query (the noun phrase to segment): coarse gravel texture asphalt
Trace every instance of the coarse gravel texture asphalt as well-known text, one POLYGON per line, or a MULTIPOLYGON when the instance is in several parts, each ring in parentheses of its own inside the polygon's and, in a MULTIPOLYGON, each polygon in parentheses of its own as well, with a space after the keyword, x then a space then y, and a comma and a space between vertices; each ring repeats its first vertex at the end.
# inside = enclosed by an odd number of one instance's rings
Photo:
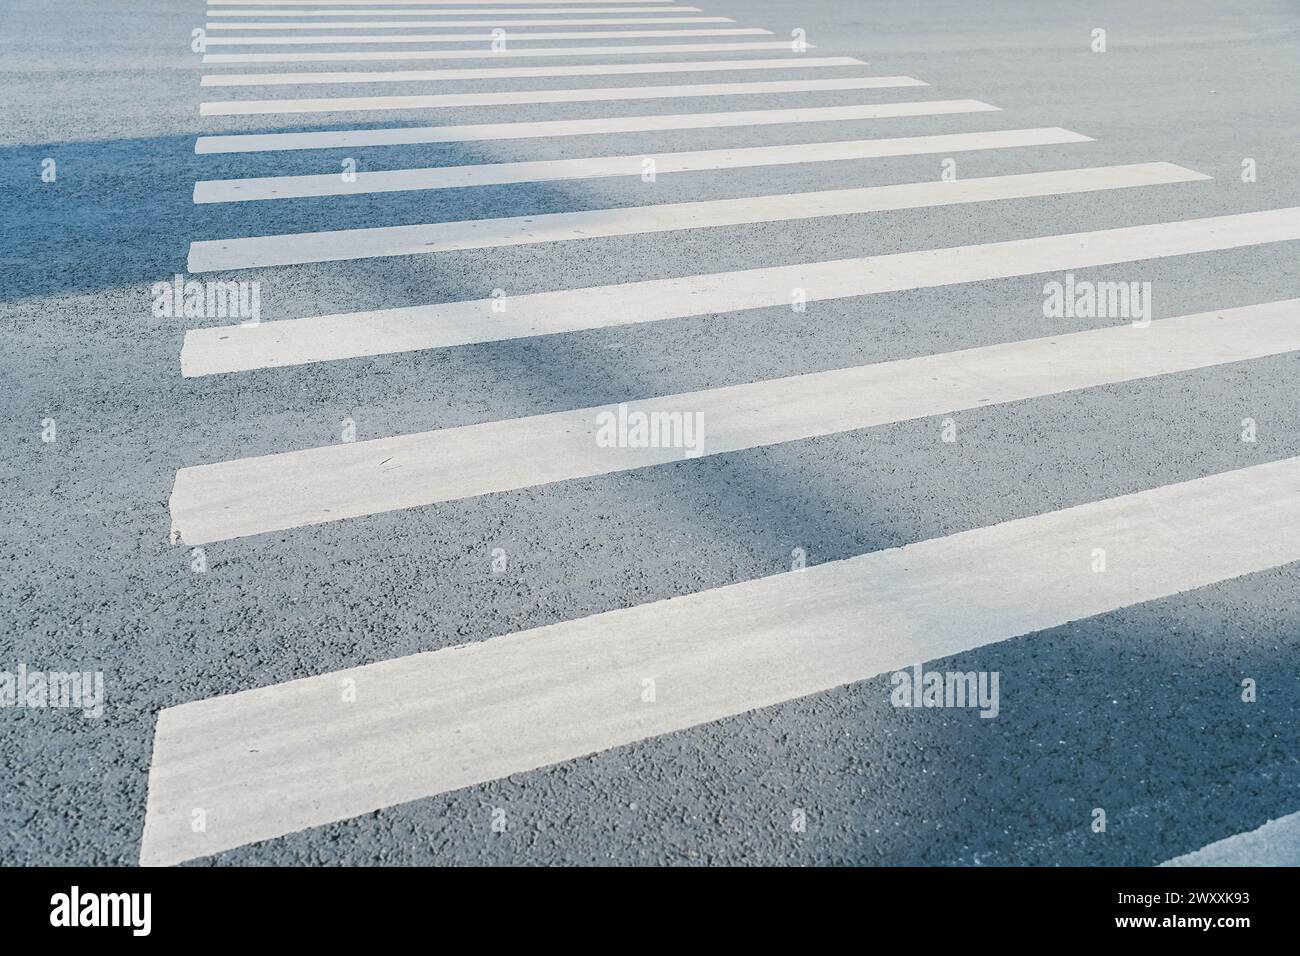
MULTIPOLYGON (((9 108, 0 139, 4 200, 0 285, 6 494, 0 501, 0 666, 105 671, 106 716, 12 708, 0 713, 0 863, 134 864, 138 857, 155 716, 164 707, 782 572, 799 546, 814 564, 1300 454, 1296 354, 957 413, 958 441, 941 442, 939 417, 208 545, 206 574, 192 574, 190 549, 169 545, 168 495, 178 467, 335 443, 348 416, 363 439, 568 409, 1101 327, 1115 320, 1043 318, 1042 275, 745 312, 189 380, 178 372, 183 330, 221 320, 154 318, 150 285, 182 271, 191 240, 785 193, 938 179, 939 155, 608 179, 194 207, 195 180, 337 171, 348 156, 363 170, 1059 126, 1095 137, 1092 143, 956 154, 961 178, 1167 160, 1216 177, 1210 182, 498 249, 253 270, 265 320, 520 293, 1063 233, 1299 206, 1300 12, 1291 2, 997 3, 926 0, 802 4, 701 0, 694 5, 783 37, 802 27, 821 55, 859 55, 868 66, 790 72, 789 78, 909 74, 929 88, 307 116, 198 118, 200 100, 419 93, 432 84, 202 89, 189 37, 205 16, 202 0, 64 4, 55 18, 40 0, 13 0, 0 13, 0 55, 9 108), (983 99, 1002 111, 886 120, 356 149, 195 156, 195 136, 228 132, 427 125, 941 99, 983 99), (1108 53, 1089 51, 1093 27, 1107 29, 1108 53), (496 547, 510 556, 505 575, 489 569, 496 547), (41 182, 42 159, 57 160, 57 182, 41 182), (57 420, 57 441, 41 442, 42 419, 57 420), (1257 422, 1257 442, 1240 441, 1243 418, 1257 422), (1243 158, 1255 159, 1258 182, 1241 181, 1243 158)), ((928 667, 1001 673, 1001 714, 892 708, 888 675, 705 726, 223 853, 196 864, 1154 864, 1300 809, 1300 566, 1290 565, 982 648, 928 667), (1242 703, 1242 679, 1257 681, 1258 703, 1242 703), (507 831, 491 832, 492 808, 506 810, 507 831), (1107 811, 1107 832, 1091 832, 1094 807, 1107 811)), ((1082 270, 1078 278, 1153 282, 1156 318, 1296 297, 1297 242, 1082 270)), ((438 92, 739 82, 776 77, 723 73, 438 83, 438 92)), ((479 62, 219 66, 227 72, 480 66, 479 62)))

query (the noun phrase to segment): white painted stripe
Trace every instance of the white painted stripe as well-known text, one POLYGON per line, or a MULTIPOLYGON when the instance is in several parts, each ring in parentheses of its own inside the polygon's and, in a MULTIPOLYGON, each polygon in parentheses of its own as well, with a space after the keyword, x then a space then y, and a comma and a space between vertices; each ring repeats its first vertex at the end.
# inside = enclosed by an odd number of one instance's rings
POLYGON ((973 100, 945 100, 916 102, 865 104, 848 106, 658 115, 433 127, 407 127, 291 133, 243 134, 198 137, 194 152, 202 154, 338 148, 568 136, 691 129, 700 129, 824 122, 836 122, 994 111, 1000 108, 973 100))
POLYGON ((480 79, 539 78, 639 74, 805 69, 865 65, 865 61, 850 57, 807 57, 800 56, 775 59, 725 60, 654 63, 556 65, 419 70, 359 71, 331 72, 316 71, 252 74, 210 74, 202 76, 200 84, 205 87, 226 87, 237 86, 347 84, 386 82, 438 82, 480 79))
MULTIPOLYGON (((494 37, 489 33, 475 34, 420 34, 400 35, 390 34, 307 36, 225 36, 207 37, 206 46, 291 45, 430 43, 490 43, 494 37)), ((736 28, 714 28, 653 30, 528 32, 506 34, 507 42, 519 40, 535 41, 724 36, 737 36, 772 35, 770 30, 740 27, 736 28)))
POLYGON ((887 76, 802 80, 757 81, 728 83, 546 90, 517 90, 494 92, 300 99, 211 101, 200 104, 200 115, 242 115, 292 113, 321 113, 449 108, 470 106, 619 101, 687 98, 912 87, 928 84, 907 76, 887 76))
POLYGON ((568 760, 868 679, 907 667, 1300 560, 1300 459, 1292 458, 1011 521, 831 563, 430 652, 173 707, 158 714, 140 863, 166 865, 568 760), (1108 573, 1091 573, 1094 548, 1108 553, 1108 573), (191 825, 194 807, 204 807, 208 826, 196 834, 191 825), (342 703, 338 688, 349 679, 357 689, 355 703, 342 703), (642 680, 656 680, 656 702, 642 702, 642 680))
POLYGON ((731 23, 736 21, 728 17, 684 16, 680 17, 593 18, 549 20, 499 20, 495 19, 454 21, 381 21, 267 22, 213 22, 205 24, 205 29, 271 30, 276 29, 347 29, 361 27, 372 29, 423 27, 502 27, 632 25, 711 23, 731 23))
POLYGON ((295 198, 349 194, 466 187, 487 185, 641 175, 646 159, 653 159, 657 177, 679 172, 861 159, 1088 142, 1092 138, 1060 128, 1041 128, 898 138, 799 144, 561 160, 520 162, 360 172, 352 182, 344 182, 337 172, 315 175, 263 177, 197 182, 194 189, 194 203, 212 203, 295 198))
MULTIPOLYGON (((358 7, 379 6, 475 6, 500 4, 503 0, 208 0, 209 6, 249 6, 253 7, 270 6, 284 7, 293 6, 354 6, 358 7)), ((643 0, 562 0, 566 4, 579 5, 579 9, 588 9, 588 4, 601 3, 620 5, 615 9, 623 9, 625 4, 639 3, 643 0)), ((542 5, 555 2, 555 0, 506 0, 512 6, 542 5)), ((655 7, 667 10, 682 9, 674 4, 666 3, 655 7)))
POLYGON ((1061 170, 945 182, 935 181, 762 196, 423 224, 191 242, 187 268, 191 273, 392 256, 421 255, 454 250, 476 249, 803 219, 1207 180, 1211 177, 1168 163, 1061 170))
POLYGON ((537 293, 511 297, 507 313, 494 312, 491 298, 267 322, 255 328, 220 327, 187 331, 181 359, 183 375, 192 376, 496 341, 775 306, 789 307, 793 289, 803 289, 809 302, 1075 269, 1300 239, 1300 207, 1254 213, 815 263, 537 293))
POLYGON ((619 415, 619 406, 609 405, 190 467, 178 471, 170 502, 173 529, 187 545, 195 545, 662 464, 698 455, 718 454, 1300 350, 1300 299, 1154 321, 1146 328, 1122 326, 629 402, 627 413, 702 415, 702 440, 692 448, 599 448, 596 437, 601 414, 619 415))
POLYGON ((1268 822, 1257 829, 1220 840, 1194 852, 1177 857, 1160 865, 1166 867, 1212 867, 1225 866, 1248 867, 1300 867, 1300 811, 1268 822))
MULTIPOLYGON (((245 63, 367 61, 406 60, 495 59, 510 57, 601 56, 656 54, 732 53, 741 51, 772 50, 790 51, 790 43, 786 40, 769 41, 746 41, 722 43, 685 43, 650 45, 631 44, 572 47, 511 47, 497 53, 484 48, 480 50, 300 52, 205 54, 202 60, 204 64, 245 63)), ((807 49, 814 49, 814 44, 808 44, 807 49)))
POLYGON ((607 13, 625 14, 630 13, 696 13, 703 12, 700 7, 659 4, 643 6, 526 8, 509 7, 490 9, 477 8, 465 10, 437 9, 414 10, 409 8, 404 9, 326 10, 286 10, 262 9, 208 10, 206 16, 211 17, 255 17, 354 16, 363 17, 386 16, 454 16, 565 15, 607 13))

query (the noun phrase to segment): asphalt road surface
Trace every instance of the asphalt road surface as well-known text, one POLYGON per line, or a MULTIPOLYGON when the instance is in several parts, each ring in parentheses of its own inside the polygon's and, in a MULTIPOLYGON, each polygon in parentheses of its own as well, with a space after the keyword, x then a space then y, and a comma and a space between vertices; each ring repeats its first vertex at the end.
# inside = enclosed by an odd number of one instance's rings
POLYGON ((1099 2, 623 0, 155 0, 60 4, 12 0, 0 12, 5 92, 0 300, 4 438, 0 508, 0 860, 9 864, 628 864, 1107 865, 1300 863, 1300 346, 1299 9, 1287 0, 1099 2))

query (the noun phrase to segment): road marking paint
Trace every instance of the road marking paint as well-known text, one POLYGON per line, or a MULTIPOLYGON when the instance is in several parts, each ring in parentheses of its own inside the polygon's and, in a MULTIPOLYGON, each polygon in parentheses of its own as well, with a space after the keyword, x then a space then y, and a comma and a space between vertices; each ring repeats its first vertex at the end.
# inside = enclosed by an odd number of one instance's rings
POLYGON ((406 9, 312 10, 236 9, 219 10, 208 9, 207 17, 255 17, 350 16, 364 17, 385 16, 457 16, 562 15, 608 13, 624 14, 629 13, 703 13, 700 7, 659 4, 642 6, 526 8, 522 10, 516 7, 464 10, 432 9, 418 10, 406 9))
POLYGON ((195 184, 194 203, 211 203, 313 197, 345 194, 452 188, 500 184, 641 175, 646 159, 653 159, 657 177, 677 172, 820 162, 1088 142, 1092 138, 1060 128, 1043 128, 927 136, 692 151, 638 155, 358 172, 354 181, 344 182, 338 173, 201 181, 195 184))
MULTIPOLYGON (((241 6, 258 7, 270 5, 279 7, 298 6, 355 6, 359 7, 380 6, 478 6, 498 4, 503 0, 208 0, 209 7, 224 6, 241 6)), ((639 3, 643 0, 562 0, 567 4, 580 5, 578 9, 593 9, 587 4, 602 3, 620 5, 614 9, 627 9, 624 5, 639 3)), ((556 0, 508 0, 509 4, 516 7, 552 3, 556 0)), ((669 2, 653 7, 669 11, 685 9, 669 2)), ((238 11, 239 15, 247 15, 242 11, 238 11)))
POLYGON ((531 67, 500 67, 424 70, 358 71, 333 72, 313 71, 253 74, 208 74, 201 78, 200 85, 206 87, 274 85, 350 84, 384 82, 428 82, 484 79, 539 78, 606 75, 799 69, 866 65, 864 61, 850 57, 799 57, 774 59, 724 60, 657 63, 554 65, 531 67))
POLYGON ((452 188, 513 183, 640 175, 646 159, 654 159, 657 176, 676 172, 859 159, 976 150, 1090 142, 1092 138, 1059 127, 895 138, 828 142, 545 161, 532 161, 360 172, 354 181, 345 183, 337 173, 202 181, 195 184, 194 202, 209 203, 294 198, 342 194, 452 188))
POLYGON ((1254 866, 1287 867, 1300 866, 1300 811, 1268 822, 1259 828, 1214 842, 1199 850, 1169 860, 1159 865, 1166 867, 1254 866))
POLYGON ((177 474, 170 502, 172 525, 186 545, 196 545, 651 466, 703 455, 714 455, 1300 350, 1300 299, 1152 321, 1148 327, 1114 327, 627 402, 627 414, 702 416, 703 440, 688 448, 608 448, 596 444, 598 416, 621 413, 618 405, 593 407, 182 468, 177 474))
MULTIPOLYGON (((319 45, 344 44, 443 43, 490 43, 493 38, 491 33, 479 34, 442 34, 307 36, 223 36, 207 37, 206 46, 227 45, 319 45)), ((534 33, 525 32, 508 34, 508 41, 588 40, 597 39, 772 35, 770 30, 740 27, 661 30, 591 31, 569 31, 534 33)))
POLYGON ((845 106, 657 115, 432 127, 401 127, 374 129, 262 134, 238 134, 198 137, 194 152, 201 154, 339 148, 569 136, 826 122, 839 122, 993 111, 1000 108, 974 100, 941 100, 913 102, 868 104, 845 106))
POLYGON ((541 243, 814 218, 1208 180, 1212 177, 1165 162, 1132 165, 1060 170, 944 182, 933 181, 716 200, 623 207, 487 219, 238 238, 191 242, 187 270, 194 273, 368 258, 430 254, 438 252, 541 243))
POLYGON ((500 27, 635 25, 716 23, 735 23, 733 18, 710 16, 684 16, 680 17, 585 18, 550 20, 501 20, 497 19, 452 21, 356 21, 256 22, 213 22, 205 24, 205 29, 271 30, 276 29, 344 29, 360 27, 375 29, 419 27, 500 27))
POLYGON ((903 76, 801 80, 756 81, 728 83, 546 90, 517 90, 494 92, 298 99, 213 101, 200 104, 200 115, 242 115, 288 113, 322 113, 450 108, 471 106, 620 101, 776 94, 838 90, 882 89, 925 86, 922 81, 903 76))
POLYGON ((1291 458, 1027 517, 830 563, 420 654, 166 708, 156 723, 140 863, 167 865, 576 758, 866 680, 897 670, 1300 560, 1300 458, 1291 458), (1100 547, 1108 554, 1107 573, 1091 572, 1092 553, 1100 547), (195 833, 191 815, 204 808, 207 827, 195 833), (341 686, 355 686, 355 702, 341 703, 341 686), (645 680, 655 681, 654 702, 643 700, 645 680))
POLYGON ((614 404, 190 467, 178 471, 170 503, 173 526, 185 544, 194 545, 640 468, 702 455, 714 455, 1300 350, 1300 299, 1152 321, 1148 327, 1107 328, 628 402, 627 413, 702 415, 704 441, 696 448, 606 448, 594 441, 600 414, 620 412, 614 404))
MULTIPOLYGON (((790 42, 786 40, 770 41, 745 41, 721 43, 703 43, 591 45, 576 47, 511 47, 494 53, 486 48, 473 50, 399 51, 291 52, 216 54, 204 54, 203 64, 407 60, 493 59, 511 57, 542 57, 609 56, 639 54, 668 54, 725 53, 762 50, 790 50, 790 42)), ((807 49, 814 49, 814 44, 807 44, 807 49)))
POLYGON ((809 302, 1012 277, 1222 250, 1274 242, 1300 240, 1300 207, 1255 213, 851 259, 519 295, 510 299, 508 313, 494 312, 492 298, 265 322, 254 328, 227 326, 187 331, 181 359, 183 376, 193 376, 480 343, 775 306, 789 307, 794 289, 802 290, 809 302))

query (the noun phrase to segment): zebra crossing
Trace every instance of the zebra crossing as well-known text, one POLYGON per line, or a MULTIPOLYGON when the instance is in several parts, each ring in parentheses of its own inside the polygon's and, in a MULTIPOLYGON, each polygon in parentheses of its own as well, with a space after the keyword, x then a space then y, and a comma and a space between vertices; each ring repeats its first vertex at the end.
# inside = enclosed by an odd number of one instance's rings
POLYGON ((884 674, 917 660, 935 659, 1125 606, 1300 560, 1300 459, 1293 458, 784 574, 434 652, 170 708, 159 715, 141 863, 172 863, 592 753, 884 674), (1095 547, 1126 558, 1107 575, 1085 573, 1095 547), (640 695, 648 675, 673 691, 646 708, 640 695), (189 824, 194 806, 222 823, 195 834, 189 824), (341 709, 338 689, 350 681, 359 689, 356 703, 341 709))
MULTIPOLYGON (((1286 458, 678 597, 165 709, 158 715, 140 862, 169 865, 663 735, 1081 619, 1300 560, 1300 459, 1286 458), (1116 556, 1106 574, 1087 573, 1096 548, 1116 556), (641 695, 646 678, 666 689, 650 707, 641 695), (356 701, 340 705, 339 686, 359 687, 356 701), (196 832, 190 815, 201 806, 210 824, 196 832)), ((195 546, 644 468, 956 412, 1300 352, 1299 298, 1055 335, 596 406, 186 466, 177 471, 170 499, 173 541, 195 546), (709 425, 703 447, 602 447, 594 435, 602 415, 683 413, 699 413, 709 425)), ((1280 208, 959 245, 527 293, 450 301, 188 329, 176 370, 194 380, 680 319, 1300 241, 1300 208, 1280 208)), ((204 54, 203 64, 708 54, 782 50, 782 58, 504 67, 205 74, 201 87, 250 87, 867 67, 858 57, 812 56, 791 40, 607 45, 606 39, 774 35, 767 27, 696 27, 697 22, 732 23, 693 6, 581 0, 209 0, 210 28, 259 32, 207 38, 219 46, 348 45, 347 51, 204 54), (494 33, 370 35, 332 30, 514 27, 503 50, 487 49, 494 33), (618 22, 624 29, 530 33, 544 14, 586 27, 618 22), (373 51, 373 45, 446 41, 483 48, 373 51), (585 46, 517 47, 514 42, 584 40, 585 46), (593 21, 587 13, 647 13, 622 21, 593 21), (393 16, 461 16, 460 20, 393 21, 393 16)), ((187 269, 198 275, 530 245, 560 257, 567 243, 841 216, 850 230, 879 212, 967 204, 972 212, 1017 199, 1207 184, 1208 174, 1152 156, 1012 174, 436 222, 191 240, 187 269)), ((404 168, 198 180, 193 195, 217 233, 227 204, 576 180, 638 181, 650 159, 655 176, 1045 146, 1085 148, 1094 138, 1061 126, 598 156, 404 168)), ((999 111, 980 100, 930 99, 838 106, 495 121, 474 124, 207 134, 196 141, 196 154, 273 154, 349 147, 541 139, 654 130, 712 130, 999 111)), ((621 102, 782 94, 928 88, 922 77, 867 77, 463 93, 204 101, 201 117, 439 110, 621 102)))
MULTIPOLYGON (((632 412, 671 414, 673 409, 693 409, 709 421, 708 454, 718 454, 1077 389, 1300 350, 1300 327, 1294 319, 1300 300, 1153 321, 1149 328, 1119 327, 930 356, 627 403, 632 412)), ((692 453, 674 448, 618 449, 615 454, 594 444, 594 424, 611 406, 351 443, 186 469, 177 474, 171 511, 186 540, 201 543, 636 468, 682 459, 692 453), (384 461, 395 476, 378 486, 366 482, 377 461, 384 461), (505 466, 495 460, 503 447, 513 449, 505 466)))
MULTIPOLYGON (((393 43, 482 43, 492 40, 492 34, 406 34, 399 36, 347 35, 271 37, 237 37, 219 36, 206 39, 207 45, 314 45, 344 43, 370 44, 393 43)), ((516 40, 580 40, 626 38, 658 38, 686 36, 770 35, 770 31, 744 28, 715 28, 707 29, 547 32, 532 33, 528 32, 513 34, 516 40)))
POLYGON ((201 86, 290 85, 346 84, 479 79, 494 79, 690 72, 722 72, 760 70, 806 70, 811 68, 862 65, 864 61, 851 57, 804 57, 797 59, 754 59, 632 64, 604 64, 573 66, 470 68, 464 69, 324 72, 263 74, 206 74, 201 79, 201 86))
MULTIPOLYGON (((723 43, 623 44, 600 46, 556 47, 511 47, 489 55, 495 58, 530 58, 592 56, 616 56, 638 54, 717 53, 764 50, 770 51, 790 49, 787 40, 723 43)), ((390 51, 356 50, 339 52, 208 53, 203 56, 204 64, 332 62, 354 61, 483 59, 485 55, 479 50, 434 50, 390 51)))
POLYGON ((191 330, 186 335, 181 360, 183 375, 191 376, 480 343, 790 304, 792 290, 801 290, 810 302, 1234 248, 1300 239, 1298 209, 1037 238, 818 263, 515 296, 508 314, 494 314, 494 298, 447 303, 191 330), (635 313, 619 308, 627 300, 638 303, 635 313))
POLYGON ((188 267, 191 273, 379 257, 431 254, 444 251, 695 229, 750 223, 766 223, 873 212, 1193 181, 1204 176, 1171 164, 1139 165, 971 179, 950 183, 914 183, 708 201, 549 214, 474 221, 371 228, 199 242, 191 243, 188 267))
MULTIPOLYGON (((440 27, 597 26, 606 24, 625 25, 652 25, 694 23, 730 23, 735 21, 726 17, 688 17, 636 17, 535 20, 516 20, 500 19, 445 21, 366 21, 360 25, 371 28, 440 27)), ((357 22, 343 21, 289 22, 218 22, 205 23, 205 29, 275 30, 280 29, 348 29, 358 26, 357 22)), ((770 31, 752 30, 746 32, 770 34, 770 31)), ((666 35, 674 35, 670 30, 666 35)), ((614 33, 618 37, 624 34, 614 33)))
POLYGON ((217 102, 205 103, 201 112, 205 115, 245 115, 257 113, 304 113, 409 109, 430 109, 466 106, 580 102, 750 95, 856 89, 873 89, 925 85, 909 77, 868 77, 864 78, 796 81, 759 81, 742 83, 683 86, 537 91, 519 93, 447 94, 424 96, 389 96, 327 99, 217 102))
MULTIPOLYGON (((257 177, 195 183, 194 202, 207 203, 425 189, 442 189, 484 185, 640 175, 645 165, 644 155, 623 156, 360 172, 348 182, 333 174, 298 176, 257 177)), ((654 156, 656 174, 755 166, 821 162, 1084 142, 1091 138, 1057 127, 987 133, 953 134, 933 136, 666 153, 654 156)))
POLYGON ((589 135, 594 134, 720 128, 907 117, 992 111, 997 108, 972 100, 961 100, 837 107, 819 107, 622 117, 430 127, 409 127, 313 132, 220 135, 199 137, 195 146, 198 153, 247 152, 418 144, 429 143, 589 135))

